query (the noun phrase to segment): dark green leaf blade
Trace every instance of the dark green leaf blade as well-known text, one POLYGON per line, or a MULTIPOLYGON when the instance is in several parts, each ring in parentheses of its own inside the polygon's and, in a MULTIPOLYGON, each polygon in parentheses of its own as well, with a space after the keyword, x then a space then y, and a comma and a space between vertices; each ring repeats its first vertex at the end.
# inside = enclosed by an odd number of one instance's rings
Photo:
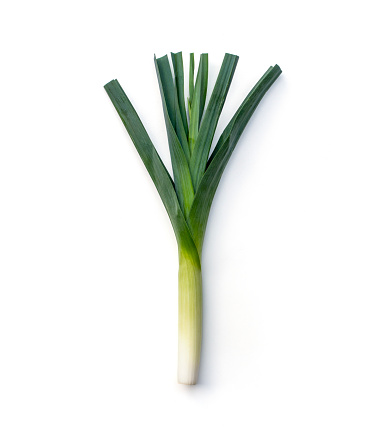
POLYGON ((159 58, 154 57, 160 79, 160 83, 162 87, 167 110, 169 114, 170 119, 174 129, 176 125, 176 113, 175 88, 169 62, 167 55, 159 58))
MULTIPOLYGON (((190 173, 188 159, 180 142, 178 135, 175 130, 171 117, 177 108, 173 104, 174 110, 169 111, 169 107, 168 103, 172 104, 168 99, 175 96, 175 89, 169 64, 167 57, 165 55, 163 58, 155 59, 155 63, 160 89, 165 120, 172 164, 174 179, 178 198, 185 216, 187 216, 193 201, 194 193, 191 175, 190 173)), ((174 114, 176 121, 180 120, 180 116, 174 114)))
MULTIPOLYGON (((167 55, 157 59, 155 56, 155 62, 161 94, 164 98, 167 114, 170 119, 171 124, 176 134, 187 159, 189 162, 190 155, 187 137, 184 126, 178 101, 178 97, 176 87, 173 80, 173 77, 167 55)), ((165 114, 165 119, 166 125, 168 125, 166 118, 165 114)))
POLYGON ((117 80, 113 80, 104 86, 107 93, 119 115, 139 154, 150 176, 153 181, 165 207, 174 230, 177 240, 179 246, 188 250, 195 256, 197 251, 187 224, 179 203, 172 179, 157 152, 137 113, 117 80))
POLYGON ((225 54, 223 62, 210 99, 202 120, 197 139, 195 144, 190 162, 190 169, 192 174, 194 189, 196 191, 205 170, 213 138, 220 115, 233 77, 238 60, 238 56, 230 54, 225 54))
POLYGON ((196 82, 193 93, 191 99, 191 109, 189 127, 189 134, 188 138, 190 154, 194 149, 198 134, 199 130, 200 122, 202 114, 204 108, 205 98, 207 89, 208 69, 208 54, 201 54, 200 59, 196 82))
POLYGON ((200 59, 199 71, 197 75, 196 82, 196 86, 199 82, 199 93, 200 97, 199 110, 199 122, 200 124, 203 114, 206 100, 208 81, 208 54, 204 53, 205 54, 201 54, 200 59))
POLYGON ((178 103, 183 124, 186 136, 188 136, 188 124, 186 111, 185 104, 184 77, 184 71, 183 64, 182 51, 177 53, 171 53, 172 60, 175 77, 175 83, 178 100, 178 103))
POLYGON ((268 70, 257 83, 250 92, 239 108, 222 134, 209 161, 205 172, 202 178, 195 196, 192 207, 189 214, 188 220, 198 251, 201 252, 202 245, 208 218, 211 206, 216 190, 228 161, 243 131, 262 98, 281 73, 281 69, 276 65, 268 70))
POLYGON ((194 89, 194 74, 195 66, 194 57, 194 53, 190 53, 190 58, 189 77, 189 99, 188 97, 189 116, 190 118, 194 89))

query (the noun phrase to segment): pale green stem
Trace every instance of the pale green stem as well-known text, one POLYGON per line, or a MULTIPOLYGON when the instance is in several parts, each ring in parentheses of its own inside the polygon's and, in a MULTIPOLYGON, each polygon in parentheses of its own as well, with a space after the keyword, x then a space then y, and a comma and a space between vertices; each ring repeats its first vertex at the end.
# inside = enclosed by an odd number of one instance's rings
POLYGON ((183 384, 192 385, 196 384, 198 377, 201 350, 202 332, 202 289, 201 266, 198 259, 185 251, 181 250, 179 253, 179 275, 178 279, 179 285, 178 324, 178 382, 183 384))

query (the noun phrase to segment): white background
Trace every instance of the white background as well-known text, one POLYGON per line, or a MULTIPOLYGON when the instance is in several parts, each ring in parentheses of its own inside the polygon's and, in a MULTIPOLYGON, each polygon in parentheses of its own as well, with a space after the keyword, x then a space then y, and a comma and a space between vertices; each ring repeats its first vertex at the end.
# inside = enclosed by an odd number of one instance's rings
POLYGON ((0 17, 1 48, 0 277, 0 443, 4 445, 203 444, 320 445, 387 445, 389 441, 389 146, 388 27, 384 1, 338 1, 206 2, 58 1, 4 2, 0 17), (194 388, 176 384, 177 306, 177 253, 174 235, 160 199, 102 86, 117 77, 140 115, 164 161, 170 162, 153 57, 182 49, 186 62, 190 51, 209 53, 212 86, 225 51, 241 56, 220 123, 218 135, 250 88, 269 66, 278 63, 284 72, 259 106, 226 169, 211 212, 203 255, 204 295, 204 339, 200 381, 194 388))

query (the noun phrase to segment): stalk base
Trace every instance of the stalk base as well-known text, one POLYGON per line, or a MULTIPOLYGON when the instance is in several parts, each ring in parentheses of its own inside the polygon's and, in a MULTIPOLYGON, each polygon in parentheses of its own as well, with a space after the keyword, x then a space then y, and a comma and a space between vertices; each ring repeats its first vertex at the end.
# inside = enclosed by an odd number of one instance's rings
POLYGON ((197 383, 200 362, 202 333, 202 287, 201 268, 198 258, 194 258, 184 252, 180 252, 179 259, 179 306, 178 315, 178 382, 182 384, 193 385, 197 383))

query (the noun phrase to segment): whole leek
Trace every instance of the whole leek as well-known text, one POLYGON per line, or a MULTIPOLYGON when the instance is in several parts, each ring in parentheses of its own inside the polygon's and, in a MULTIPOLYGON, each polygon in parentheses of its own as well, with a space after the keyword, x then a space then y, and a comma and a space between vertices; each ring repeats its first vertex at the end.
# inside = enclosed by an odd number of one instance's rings
POLYGON ((226 53, 207 107, 205 107, 208 79, 208 54, 201 54, 197 73, 195 77, 194 56, 190 54, 189 79, 189 98, 185 101, 183 60, 180 52, 171 54, 173 73, 167 55, 154 59, 161 95, 172 165, 174 182, 166 169, 134 108, 116 79, 105 85, 105 89, 117 111, 157 189, 165 207, 174 230, 178 246, 179 259, 178 362, 178 382, 189 385, 196 384, 199 370, 202 335, 202 298, 201 251, 207 222, 213 198, 225 167, 245 127, 263 96, 282 72, 277 65, 270 67, 249 93, 224 130, 210 156, 210 151, 215 131, 238 61, 238 56, 226 53))

